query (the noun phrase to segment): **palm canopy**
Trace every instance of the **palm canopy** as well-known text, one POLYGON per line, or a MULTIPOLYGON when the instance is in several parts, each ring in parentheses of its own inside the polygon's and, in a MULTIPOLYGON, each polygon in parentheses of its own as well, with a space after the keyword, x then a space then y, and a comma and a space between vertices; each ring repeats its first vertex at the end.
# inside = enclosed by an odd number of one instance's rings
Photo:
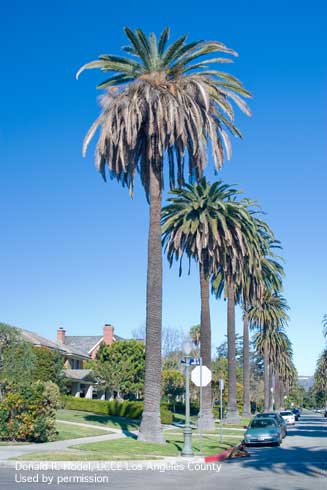
POLYGON ((189 259, 194 258, 202 265, 205 275, 217 273, 222 269, 225 273, 237 276, 241 274, 243 263, 247 262, 249 268, 257 268, 257 259, 259 252, 259 246, 255 243, 256 229, 248 211, 249 200, 235 200, 240 191, 218 180, 211 185, 204 178, 197 184, 191 185, 187 184, 183 189, 176 189, 170 192, 169 204, 162 209, 162 240, 170 265, 175 259, 180 261, 180 274, 182 270, 182 260, 185 253, 189 259))
POLYGON ((266 290, 262 300, 254 302, 250 307, 248 311, 249 319, 251 327, 266 331, 279 328, 286 326, 289 319, 287 312, 289 309, 286 299, 279 293, 266 290))
POLYGON ((217 41, 197 41, 188 43, 186 34, 168 46, 169 28, 164 29, 158 41, 153 33, 148 37, 138 28, 134 32, 126 26, 125 33, 131 44, 123 49, 130 56, 100 55, 99 59, 86 64, 78 70, 77 78, 83 70, 97 68, 112 75, 97 87, 108 91, 101 99, 102 111, 84 138, 83 154, 99 126, 101 130, 96 151, 96 166, 106 179, 105 165, 108 164, 110 176, 127 185, 132 193, 135 173, 138 169, 148 198, 149 192, 149 162, 163 187, 163 157, 168 156, 170 186, 183 185, 185 156, 188 155, 189 177, 200 179, 206 163, 206 147, 210 139, 216 170, 221 168, 225 154, 230 159, 231 150, 228 132, 241 138, 241 133, 234 124, 234 104, 250 116, 250 110, 242 98, 251 96, 239 80, 230 74, 209 67, 216 64, 233 62, 231 58, 210 56, 216 53, 237 56, 236 52, 217 41))
POLYGON ((284 327, 279 326, 278 328, 270 329, 265 333, 261 330, 257 331, 254 336, 253 341, 256 349, 259 354, 264 355, 264 350, 266 344, 269 352, 270 361, 273 362, 274 366, 278 364, 281 355, 286 355, 292 358, 293 353, 292 349, 292 345, 285 331, 284 327))
POLYGON ((323 334, 327 339, 327 315, 326 313, 323 317, 322 323, 323 327, 323 334))
MULTIPOLYGON (((242 272, 237 279, 235 290, 235 301, 242 304, 244 309, 247 310, 253 302, 262 299, 265 290, 270 290, 274 292, 279 292, 282 288, 282 278, 284 275, 284 270, 281 261, 281 257, 276 255, 274 251, 275 248, 280 248, 280 242, 275 239, 273 233, 267 224, 256 216, 257 211, 250 211, 257 229, 256 233, 254 236, 255 242, 259 244, 260 254, 257 258, 259 262, 255 268, 249 268, 249 264, 245 261, 242 272)), ((224 292, 226 296, 226 277, 221 269, 212 277, 212 292, 217 298, 221 297, 224 292)))

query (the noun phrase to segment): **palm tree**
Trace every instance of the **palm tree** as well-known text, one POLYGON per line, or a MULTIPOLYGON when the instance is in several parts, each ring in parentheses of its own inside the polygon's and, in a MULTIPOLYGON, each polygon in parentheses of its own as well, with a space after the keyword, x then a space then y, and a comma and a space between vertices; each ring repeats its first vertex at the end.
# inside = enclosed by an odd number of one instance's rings
POLYGON ((327 349, 325 349, 322 353, 318 359, 314 376, 314 387, 315 391, 326 391, 327 393, 327 349))
POLYGON ((287 311, 289 308, 285 299, 280 293, 275 293, 267 290, 264 295, 262 301, 257 301, 250 306, 248 313, 250 324, 252 328, 257 328, 263 339, 264 374, 264 399, 265 411, 269 411, 269 398, 270 388, 269 371, 271 340, 273 331, 286 325, 288 321, 287 311))
POLYGON ((254 343, 257 351, 260 355, 264 355, 266 346, 268 345, 269 357, 269 410, 273 411, 273 390, 275 393, 275 401, 277 401, 277 405, 280 404, 281 394, 283 386, 286 382, 290 383, 291 379, 290 374, 290 366, 292 362, 292 350, 291 343, 285 331, 284 327, 278 326, 279 327, 268 329, 267 331, 259 330, 254 337, 254 343), (276 390, 276 385, 278 386, 278 390, 276 390))
POLYGON ((139 439, 163 442, 160 418, 160 394, 162 299, 162 258, 160 225, 164 162, 167 156, 170 186, 175 188, 176 182, 181 186, 184 182, 184 163, 187 156, 189 174, 195 179, 200 179, 206 164, 206 148, 210 139, 216 171, 221 168, 225 154, 230 158, 230 143, 225 129, 236 136, 241 136, 233 121, 233 102, 245 113, 251 114, 242 97, 250 97, 240 81, 227 73, 208 68, 211 64, 231 62, 230 58, 213 57, 201 61, 202 56, 214 53, 221 53, 236 56, 235 52, 218 41, 199 41, 186 43, 187 35, 182 36, 168 47, 169 29, 165 28, 158 41, 153 33, 148 37, 139 28, 134 32, 126 27, 125 32, 130 42, 129 46, 122 48, 130 56, 101 55, 98 60, 88 63, 80 68, 76 77, 84 70, 96 68, 112 74, 97 87, 107 91, 101 100, 102 111, 86 135, 83 147, 83 155, 97 129, 101 128, 96 150, 96 166, 105 179, 107 163, 110 176, 128 187, 132 195, 135 173, 139 171, 150 207, 150 223, 149 227, 146 314, 146 358, 144 408, 139 439))
POLYGON ((323 317, 322 323, 323 327, 323 334, 327 339, 327 315, 326 313, 323 317))
POLYGON ((210 139, 216 170, 222 166, 225 148, 227 159, 230 155, 230 144, 225 129, 239 137, 240 133, 233 123, 232 101, 246 113, 251 114, 242 98, 251 96, 236 78, 226 73, 207 69, 210 63, 230 62, 230 58, 211 58, 204 61, 198 59, 205 55, 218 52, 233 55, 237 54, 220 42, 202 41, 187 43, 184 35, 167 48, 169 29, 163 31, 158 41, 153 33, 148 38, 139 28, 134 32, 125 27, 125 32, 131 44, 123 48, 131 57, 103 55, 97 60, 86 64, 78 72, 77 77, 83 70, 95 68, 111 73, 111 77, 97 86, 107 90, 101 101, 102 111, 84 139, 83 154, 97 129, 101 129, 96 151, 96 165, 106 179, 105 165, 108 164, 110 176, 127 185, 132 193, 135 173, 139 170, 150 208, 150 220, 148 246, 147 298, 146 321, 146 349, 145 402, 139 439, 163 442, 160 420, 160 378, 161 360, 160 356, 162 293, 162 267, 160 218, 163 181, 163 157, 168 156, 170 187, 176 187, 176 173, 178 186, 184 183, 184 156, 188 155, 189 175, 200 180, 206 161, 206 144, 210 139))
MULTIPOLYGON (((220 275, 224 269, 230 274, 236 276, 241 268, 242 261, 247 261, 249 265, 254 263, 253 251, 248 246, 250 231, 253 225, 251 215, 247 210, 248 200, 238 201, 234 198, 240 193, 230 186, 219 181, 210 186, 203 178, 198 185, 186 185, 184 189, 176 190, 170 193, 169 204, 162 209, 163 242, 170 266, 176 258, 180 263, 180 275, 182 271, 182 261, 185 253, 189 259, 195 259, 199 265, 201 302, 200 350, 204 365, 211 367, 211 333, 209 299, 209 284, 211 275, 220 275)), ((203 410, 201 416, 202 427, 213 427, 211 389, 210 385, 203 391, 203 410)), ((236 400, 236 364, 235 367, 235 406, 237 411, 236 400)), ((232 378, 233 372, 229 379, 229 385, 233 383, 232 378)), ((232 350, 229 343, 229 352, 232 350)), ((233 343, 235 349, 235 337, 233 343)))
POLYGON ((262 248, 261 268, 257 270, 255 275, 251 274, 246 270, 244 270, 241 291, 243 315, 243 411, 242 416, 247 417, 251 416, 250 392, 250 357, 249 334, 249 323, 248 312, 251 304, 255 299, 256 294, 257 296, 256 300, 260 302, 260 295, 264 289, 268 289, 276 293, 282 289, 282 276, 285 274, 283 268, 272 249, 280 248, 279 242, 274 239, 270 231, 266 226, 262 226, 258 222, 258 228, 262 238, 261 242, 262 248))
POLYGON ((241 221, 238 226, 246 241, 249 254, 253 259, 249 261, 245 256, 240 262, 240 267, 235 273, 229 265, 214 277, 212 285, 216 297, 220 297, 224 291, 228 301, 227 319, 228 333, 228 360, 229 372, 227 418, 230 422, 236 422, 239 418, 238 410, 236 402, 236 372, 235 349, 235 303, 242 303, 243 311, 243 416, 250 416, 250 378, 248 312, 249 305, 254 298, 261 299, 264 285, 264 278, 268 283, 267 272, 270 266, 269 258, 265 259, 265 254, 271 253, 272 244, 275 243, 272 232, 268 225, 257 216, 258 212, 254 203, 248 199, 244 199, 240 202, 248 216, 246 224, 241 221))
POLYGON ((193 343, 196 348, 200 345, 200 331, 201 327, 200 324, 199 324, 192 326, 190 329, 190 337, 193 343))

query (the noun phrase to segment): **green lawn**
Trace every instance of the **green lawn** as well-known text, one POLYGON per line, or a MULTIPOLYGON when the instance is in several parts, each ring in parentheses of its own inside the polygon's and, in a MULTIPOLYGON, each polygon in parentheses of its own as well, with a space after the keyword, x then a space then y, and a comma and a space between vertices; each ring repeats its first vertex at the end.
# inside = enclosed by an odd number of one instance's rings
POLYGON ((101 427, 110 427, 118 429, 125 430, 129 431, 138 430, 139 425, 138 421, 133 420, 120 417, 116 417, 104 415, 100 415, 90 412, 71 410, 62 409, 57 411, 57 419, 58 421, 62 420, 66 421, 84 423, 93 425, 101 427))
POLYGON ((56 426, 58 432, 56 440, 67 440, 77 438, 88 437, 102 435, 110 434, 111 432, 106 430, 106 431, 96 428, 92 428, 70 425, 58 422, 57 421, 56 426))
MULTIPOLYGON (((183 444, 183 436, 166 436, 166 445, 141 442, 131 438, 118 439, 109 441, 103 441, 96 443, 82 444, 71 446, 71 448, 94 453, 94 459, 97 459, 97 455, 105 456, 109 459, 132 459, 144 457, 144 459, 154 456, 178 456, 182 450, 183 444)), ((234 436, 233 440, 219 444, 218 437, 214 438, 209 436, 203 436, 203 455, 216 454, 221 451, 242 441, 242 436, 234 436)), ((197 437, 193 439, 193 450, 195 455, 200 453, 200 439, 197 437)))
MULTIPOLYGON (((125 438, 93 443, 74 445, 70 447, 74 452, 65 451, 61 452, 33 453, 28 455, 28 460, 57 460, 61 461, 80 460, 109 460, 143 460, 158 459, 169 456, 179 456, 183 446, 183 437, 177 436, 172 436, 166 439, 167 445, 156 444, 138 441, 133 438, 125 438)), ((232 440, 219 444, 218 439, 208 436, 203 436, 203 454, 208 455, 217 454, 239 443, 242 438, 237 436, 232 440)), ((200 455, 200 443, 199 438, 193 438, 193 445, 194 455, 200 455)), ((26 455, 15 459, 26 459, 26 455)))
MULTIPOLYGON (((113 433, 105 429, 105 431, 98 428, 93 428, 83 427, 65 424, 58 422, 56 424, 57 434, 56 441, 74 439, 86 437, 97 436, 102 435, 111 434, 113 433)), ((24 445, 29 444, 28 442, 12 441, 0 441, 0 446, 17 445, 24 445)))

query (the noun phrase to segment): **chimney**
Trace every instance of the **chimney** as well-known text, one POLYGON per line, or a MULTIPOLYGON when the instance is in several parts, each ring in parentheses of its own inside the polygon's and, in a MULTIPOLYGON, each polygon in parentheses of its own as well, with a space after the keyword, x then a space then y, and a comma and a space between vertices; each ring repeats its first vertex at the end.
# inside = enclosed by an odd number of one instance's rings
POLYGON ((105 345, 110 345, 113 343, 114 333, 114 328, 112 325, 106 324, 105 324, 103 328, 103 340, 105 345))
POLYGON ((66 331, 61 327, 57 330, 57 342, 63 344, 65 343, 65 335, 66 331))

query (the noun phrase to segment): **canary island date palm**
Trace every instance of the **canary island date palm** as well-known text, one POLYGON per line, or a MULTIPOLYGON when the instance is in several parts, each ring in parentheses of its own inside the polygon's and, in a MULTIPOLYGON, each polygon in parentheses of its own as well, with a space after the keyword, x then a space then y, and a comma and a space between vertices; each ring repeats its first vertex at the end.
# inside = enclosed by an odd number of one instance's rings
POLYGON ((243 372, 246 389, 244 390, 245 404, 244 411, 247 417, 250 411, 249 386, 249 344, 247 310, 244 306, 249 303, 249 298, 261 298, 263 289, 262 280, 262 268, 263 262, 262 258, 269 248, 269 243, 273 242, 273 234, 268 225, 258 217, 258 208, 255 203, 248 199, 244 199, 238 203, 244 215, 248 216, 246 220, 242 219, 235 223, 246 244, 247 254, 240 256, 235 260, 230 252, 225 265, 213 276, 212 289, 218 299, 223 293, 227 301, 227 326, 228 348, 228 399, 226 419, 232 423, 237 422, 239 418, 236 396, 236 370, 235 347, 235 305, 242 302, 244 311, 243 359, 244 367, 243 372))
POLYGON ((292 349, 291 344, 284 327, 279 326, 276 328, 272 328, 265 331, 259 330, 254 337, 254 344, 257 351, 260 355, 264 356, 265 349, 268 345, 269 357, 269 411, 273 410, 273 390, 275 393, 275 401, 279 406, 280 404, 281 393, 286 382, 290 382, 289 375, 289 367, 292 362, 292 349), (278 386, 278 390, 276 389, 276 385, 278 386))
POLYGON ((267 290, 264 295, 261 301, 255 301, 250 307, 248 311, 248 316, 251 328, 255 328, 261 333, 264 340, 264 346, 263 350, 264 354, 264 405, 265 411, 269 411, 269 393, 270 389, 269 370, 270 355, 269 346, 269 335, 272 330, 284 327, 287 323, 289 319, 287 312, 289 308, 285 298, 279 293, 277 293, 267 290))
POLYGON ((216 171, 222 166, 225 155, 229 158, 231 152, 228 134, 242 136, 234 123, 234 104, 247 114, 251 114, 242 97, 251 96, 240 81, 230 74, 216 69, 214 65, 232 62, 231 58, 211 56, 216 53, 234 56, 238 54, 220 42, 212 41, 186 42, 187 36, 182 36, 168 46, 169 28, 165 29, 157 40, 155 34, 146 35, 139 29, 133 31, 126 27, 125 32, 131 44, 123 48, 125 56, 103 55, 81 67, 77 74, 89 69, 99 69, 104 72, 109 72, 109 77, 97 86, 106 91, 101 99, 101 112, 86 135, 83 147, 83 155, 98 128, 100 132, 96 148, 96 166, 106 180, 106 164, 110 177, 118 180, 124 186, 128 187, 132 195, 135 175, 138 171, 150 206, 150 220, 148 242, 146 329, 146 359, 144 409, 139 438, 148 441, 163 441, 160 419, 160 394, 162 299, 162 260, 160 219, 164 169, 164 162, 167 162, 170 186, 182 185, 184 181, 184 165, 188 165, 188 174, 195 179, 200 179, 207 160, 207 145, 210 140, 216 171))
POLYGON ((327 395, 327 349, 325 349, 322 353, 318 359, 315 372, 314 375, 314 388, 316 392, 325 391, 327 395))
POLYGON ((241 287, 240 295, 242 299, 243 321, 243 411, 242 416, 245 417, 251 416, 250 389, 250 357, 249 334, 249 328, 248 311, 250 306, 253 301, 261 299, 260 294, 266 289, 276 292, 282 291, 282 278, 284 274, 284 269, 273 250, 280 247, 279 242, 275 240, 269 230, 265 227, 259 226, 260 233, 263 235, 261 240, 262 246, 261 268, 256 271, 256 274, 252 274, 248 271, 244 270, 241 287))
MULTIPOLYGON (((199 265, 201 306, 200 349, 203 364, 210 368, 211 362, 211 330, 209 300, 209 286, 211 274, 218 274, 221 269, 236 273, 241 267, 241 263, 246 260, 248 264, 255 263, 253 249, 248 247, 250 233, 253 225, 251 216, 247 211, 248 199, 244 202, 235 199, 239 192, 234 188, 219 181, 211 185, 203 178, 199 184, 185 186, 185 188, 172 191, 168 200, 168 205, 162 209, 162 219, 163 243, 171 266, 175 258, 180 264, 180 274, 182 270, 182 262, 185 254, 189 260, 194 259, 199 265)), ((203 408, 200 419, 201 426, 207 428, 213 426, 212 409, 211 386, 209 385, 203 390, 203 408)), ((235 405, 237 411, 236 400, 236 365, 235 368, 235 405)))
POLYGON ((324 337, 326 337, 327 339, 327 315, 326 313, 323 317, 322 323, 323 327, 323 333, 324 337))

